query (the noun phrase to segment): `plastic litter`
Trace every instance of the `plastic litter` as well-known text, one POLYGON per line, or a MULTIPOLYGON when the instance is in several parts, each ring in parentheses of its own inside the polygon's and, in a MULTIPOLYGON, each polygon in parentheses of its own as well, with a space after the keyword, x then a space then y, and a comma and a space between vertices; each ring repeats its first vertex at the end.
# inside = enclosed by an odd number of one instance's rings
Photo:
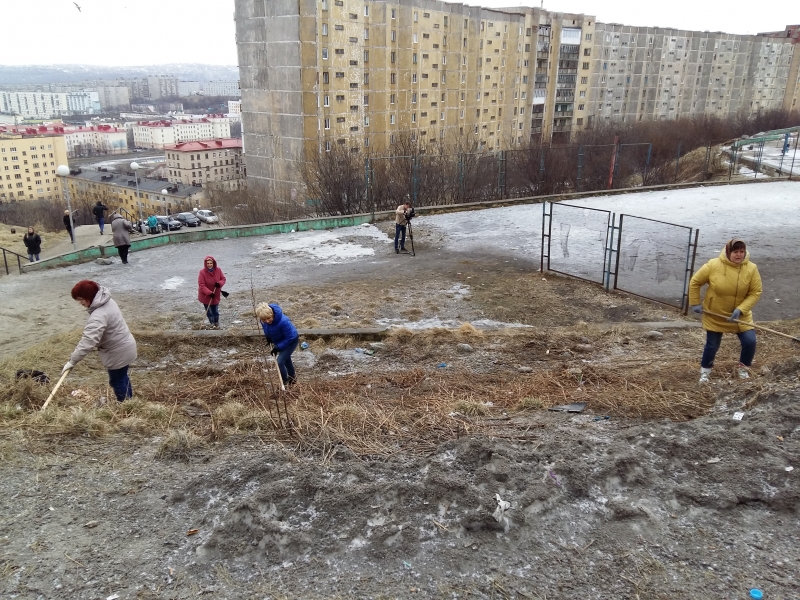
POLYGON ((307 349, 308 349, 309 345, 307 342, 303 342, 300 344, 300 348, 304 350, 307 349))
POLYGON ((364 349, 362 348, 355 348, 355 352, 358 353, 364 353, 364 349))
POLYGON ((446 368, 448 365, 445 363, 441 363, 437 365, 436 368, 446 368))
POLYGON ((788 472, 792 472, 794 469, 794 467, 792 466, 787 466, 786 468, 785 466, 785 471, 788 472))
POLYGON ((755 588, 750 590, 749 594, 751 599, 756 600, 761 600, 763 597, 763 592, 759 589, 755 588))
POLYGON ((733 420, 741 421, 743 418, 745 413, 743 412, 735 412, 733 415, 733 420))
POLYGON ((607 420, 610 420, 610 416, 598 416, 593 419, 595 421, 607 420))
POLYGON ((709 459, 706 461, 708 465, 709 464, 715 464, 721 462, 722 459, 718 457, 714 457, 714 458, 709 459))
POLYGON ((507 524, 507 519, 504 513, 511 508, 511 504, 509 502, 505 501, 496 493, 495 498, 497 505, 493 515, 497 522, 503 522, 507 524))
POLYGON ((548 408, 549 411, 561 412, 578 413, 583 411, 588 403, 583 402, 579 402, 566 405, 561 405, 548 408))

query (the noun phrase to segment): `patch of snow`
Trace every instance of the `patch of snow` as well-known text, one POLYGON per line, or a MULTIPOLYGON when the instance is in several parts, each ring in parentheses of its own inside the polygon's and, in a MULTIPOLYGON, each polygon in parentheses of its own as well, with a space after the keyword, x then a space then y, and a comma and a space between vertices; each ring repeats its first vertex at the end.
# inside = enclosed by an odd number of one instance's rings
POLYGON ((184 277, 179 277, 175 276, 177 277, 172 277, 164 281, 160 286, 161 289, 168 290, 175 290, 179 288, 185 281, 184 277))
POLYGON ((365 224, 368 226, 348 227, 330 231, 322 231, 304 232, 292 235, 271 236, 263 242, 255 242, 256 253, 267 254, 299 254, 322 260, 321 264, 333 264, 351 259, 375 255, 375 249, 355 242, 352 238, 365 238, 369 241, 387 244, 394 243, 383 232, 373 225, 365 224))
MULTIPOLYGON (((465 321, 452 319, 448 320, 442 320, 438 318, 434 318, 422 319, 418 321, 409 321, 397 318, 383 318, 376 321, 378 324, 389 327, 402 327, 411 330, 420 330, 436 328, 443 328, 454 329, 460 327, 465 321)), ((533 326, 519 323, 508 323, 485 319, 468 322, 478 329, 528 328, 533 326)))

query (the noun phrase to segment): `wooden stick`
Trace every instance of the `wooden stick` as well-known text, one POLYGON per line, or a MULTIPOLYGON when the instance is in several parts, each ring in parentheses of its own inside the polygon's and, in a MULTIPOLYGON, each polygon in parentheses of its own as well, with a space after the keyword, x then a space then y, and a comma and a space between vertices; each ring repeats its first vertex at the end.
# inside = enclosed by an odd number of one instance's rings
POLYGON ((53 398, 67 376, 71 370, 71 368, 64 371, 61 376, 57 383, 41 408, 41 411, 45 410, 53 398))
MULTIPOLYGON (((731 322, 747 325, 753 326, 755 328, 759 329, 784 337, 791 339, 796 342, 800 342, 799 338, 777 331, 755 323, 750 323, 746 322, 736 319, 731 319, 731 322)), ((728 320, 731 317, 720 314, 705 310, 703 312, 710 315, 728 320)))
POLYGON ((280 390, 285 392, 286 389, 283 382, 278 363, 277 362, 277 357, 274 357, 274 363, 276 367, 276 369, 278 373, 278 379, 280 383, 281 388, 282 389, 280 390))

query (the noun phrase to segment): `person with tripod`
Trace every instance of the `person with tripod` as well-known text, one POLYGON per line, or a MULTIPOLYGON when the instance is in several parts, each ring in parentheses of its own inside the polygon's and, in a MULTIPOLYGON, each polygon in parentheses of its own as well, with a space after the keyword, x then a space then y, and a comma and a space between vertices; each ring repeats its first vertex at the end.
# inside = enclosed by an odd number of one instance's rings
POLYGON ((410 220, 414 214, 414 210, 411 204, 411 201, 407 199, 403 204, 397 207, 396 212, 396 223, 394 243, 395 251, 398 255, 401 251, 406 253, 405 243, 407 226, 410 226, 410 220), (400 241, 399 248, 398 245, 398 241, 400 241))

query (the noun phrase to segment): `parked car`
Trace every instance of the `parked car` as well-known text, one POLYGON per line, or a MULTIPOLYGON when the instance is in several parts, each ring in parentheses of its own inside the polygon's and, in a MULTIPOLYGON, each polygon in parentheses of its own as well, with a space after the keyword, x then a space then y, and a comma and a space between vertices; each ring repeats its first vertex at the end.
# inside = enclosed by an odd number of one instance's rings
POLYGON ((196 215, 199 220, 204 222, 208 224, 214 224, 219 222, 218 216, 214 214, 214 212, 210 210, 202 209, 197 211, 196 215))
POLYGON ((162 232, 166 231, 170 231, 179 230, 182 228, 182 223, 176 220, 171 216, 155 216, 158 222, 162 232))
POLYGON ((174 218, 179 221, 184 225, 190 227, 195 227, 200 226, 201 222, 192 212, 185 212, 177 214, 174 218))

